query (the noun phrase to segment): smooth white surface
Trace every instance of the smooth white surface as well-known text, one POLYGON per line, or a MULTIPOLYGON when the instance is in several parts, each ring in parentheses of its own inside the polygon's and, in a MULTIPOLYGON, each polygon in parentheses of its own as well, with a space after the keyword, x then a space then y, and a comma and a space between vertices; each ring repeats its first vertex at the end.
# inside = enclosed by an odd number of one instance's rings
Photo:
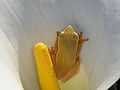
MULTIPOLYGON (((39 85, 38 83, 36 69, 33 54, 33 45, 38 42, 43 42, 49 46, 50 47, 54 44, 55 36, 56 38, 56 33, 54 32, 62 30, 65 26, 70 24, 75 28, 77 32, 83 31, 85 33, 83 37, 88 37, 92 40, 88 43, 84 44, 84 46, 81 53, 81 60, 85 67, 89 77, 89 81, 91 90, 105 90, 110 87, 113 83, 119 79, 120 75, 120 1, 118 0, 0 0, 0 27, 8 39, 8 40, 12 46, 12 51, 15 51, 18 58, 16 58, 12 62, 16 63, 17 61, 19 65, 18 71, 19 71, 22 83, 25 90, 39 90, 39 85)), ((14 52, 8 53, 7 56, 12 56, 14 52)), ((4 50, 7 47, 3 47, 4 50)), ((4 51, 0 51, 1 54, 4 51)), ((2 38, 1 36, 0 41, 2 38)), ((11 46, 6 46, 9 47, 11 46)))
POLYGON ((16 52, 15 53, 14 49, 11 44, 8 40, 0 28, 0 90, 23 90, 23 87, 20 80, 18 69, 18 64, 16 52))

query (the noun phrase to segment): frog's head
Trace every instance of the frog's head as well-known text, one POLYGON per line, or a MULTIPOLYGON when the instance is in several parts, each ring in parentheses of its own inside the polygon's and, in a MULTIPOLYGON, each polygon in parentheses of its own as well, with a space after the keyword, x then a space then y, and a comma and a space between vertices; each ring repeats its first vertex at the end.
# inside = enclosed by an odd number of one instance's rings
POLYGON ((79 36, 75 31, 71 25, 68 25, 60 34, 59 36, 62 37, 67 37, 65 36, 73 38, 71 37, 76 38, 78 39, 79 36))
POLYGON ((66 33, 70 33, 68 34, 75 33, 75 31, 71 25, 68 25, 64 30, 63 32, 66 33))

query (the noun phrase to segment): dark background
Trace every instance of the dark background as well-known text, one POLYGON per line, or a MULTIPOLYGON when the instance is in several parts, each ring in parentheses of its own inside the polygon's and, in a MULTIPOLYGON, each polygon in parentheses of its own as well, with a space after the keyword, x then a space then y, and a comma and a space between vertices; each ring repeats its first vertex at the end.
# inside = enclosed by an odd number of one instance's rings
POLYGON ((108 89, 109 90, 120 90, 120 78, 115 84, 108 89))

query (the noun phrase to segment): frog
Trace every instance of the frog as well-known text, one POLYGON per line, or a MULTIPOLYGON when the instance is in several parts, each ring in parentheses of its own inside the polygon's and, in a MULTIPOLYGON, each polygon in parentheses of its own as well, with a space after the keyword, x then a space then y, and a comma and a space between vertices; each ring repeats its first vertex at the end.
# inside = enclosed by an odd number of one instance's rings
POLYGON ((80 68, 80 53, 84 42, 89 41, 89 38, 84 39, 82 38, 83 36, 83 32, 77 33, 76 32, 71 25, 68 25, 64 30, 60 32, 58 30, 57 32, 57 36, 54 46, 49 49, 49 51, 53 65, 54 70, 57 78, 63 82, 67 82, 69 80, 79 72, 80 68))

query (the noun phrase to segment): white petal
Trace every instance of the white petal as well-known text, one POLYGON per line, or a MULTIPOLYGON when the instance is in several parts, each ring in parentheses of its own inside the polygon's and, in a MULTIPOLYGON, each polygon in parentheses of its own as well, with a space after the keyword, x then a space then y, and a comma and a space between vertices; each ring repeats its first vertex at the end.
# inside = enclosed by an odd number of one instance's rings
POLYGON ((20 79, 18 69, 18 64, 16 52, 15 53, 14 49, 9 41, 4 34, 0 28, 0 89, 3 90, 23 90, 23 89, 20 79))
POLYGON ((39 88, 38 80, 36 70, 33 54, 33 45, 38 42, 43 42, 49 46, 49 47, 53 45, 55 38, 55 32, 58 31, 62 30, 65 26, 71 24, 78 32, 82 31, 85 33, 85 37, 88 37, 92 40, 88 43, 84 44, 81 55, 81 60, 85 67, 89 77, 89 81, 91 90, 105 90, 109 88, 115 81, 117 81, 120 76, 120 67, 119 69, 120 63, 119 59, 120 55, 120 30, 119 32, 120 26, 120 2, 117 0, 62 0, 33 0, 35 1, 29 0, 1 0, 0 3, 0 26, 5 34, 7 36, 18 56, 18 60, 19 64, 19 70, 24 89, 27 90, 38 90, 39 88))

